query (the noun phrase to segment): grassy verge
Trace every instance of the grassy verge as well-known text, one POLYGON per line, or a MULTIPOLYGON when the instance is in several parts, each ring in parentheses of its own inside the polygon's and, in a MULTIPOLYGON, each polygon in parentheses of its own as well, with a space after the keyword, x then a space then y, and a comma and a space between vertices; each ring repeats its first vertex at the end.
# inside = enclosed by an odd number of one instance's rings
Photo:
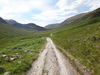
POLYGON ((9 72, 13 75, 25 75, 26 71, 31 67, 31 63, 35 60, 36 60, 41 49, 45 43, 45 38, 39 38, 35 36, 36 37, 32 36, 28 37, 30 36, 26 37, 24 37, 11 39, 7 40, 9 39, 5 39, 1 40, 0 45, 0 66, 4 67, 3 68, 3 69, 4 70, 0 71, 0 75, 3 75, 5 71, 6 72, 9 72), (4 58, 1 56, 5 55, 8 56, 4 58), (16 58, 13 60, 11 60, 11 58, 16 58))
POLYGON ((54 40, 55 44, 56 44, 64 49, 71 54, 76 58, 83 64, 88 68, 94 72, 96 74, 94 75, 99 75, 100 73, 100 63, 99 65, 100 61, 100 46, 99 48, 100 44, 100 22, 96 23, 90 25, 86 25, 78 27, 73 27, 67 28, 69 27, 65 28, 65 26, 63 30, 63 28, 61 29, 60 30, 60 31, 53 34, 52 39, 54 40))

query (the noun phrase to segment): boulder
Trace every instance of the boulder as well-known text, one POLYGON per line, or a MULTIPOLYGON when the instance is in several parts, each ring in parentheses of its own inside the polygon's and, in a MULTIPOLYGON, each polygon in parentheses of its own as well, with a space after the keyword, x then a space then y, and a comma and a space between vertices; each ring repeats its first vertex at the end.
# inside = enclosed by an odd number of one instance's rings
POLYGON ((10 58, 8 56, 4 58, 10 58))
POLYGON ((24 52, 29 52, 29 50, 24 50, 24 52))
POLYGON ((9 72, 5 72, 4 75, 11 75, 11 73, 9 72))
POLYGON ((6 55, 2 55, 3 58, 9 57, 6 55))
POLYGON ((10 58, 11 61, 12 59, 12 61, 16 59, 14 58, 10 58))

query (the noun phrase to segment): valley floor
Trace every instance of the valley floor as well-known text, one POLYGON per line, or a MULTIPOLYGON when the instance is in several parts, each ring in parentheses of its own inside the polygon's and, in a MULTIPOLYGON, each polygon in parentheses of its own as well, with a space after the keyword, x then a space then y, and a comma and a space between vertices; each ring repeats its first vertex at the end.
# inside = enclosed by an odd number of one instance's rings
POLYGON ((79 75, 79 74, 72 66, 69 62, 67 58, 56 48, 54 44, 50 38, 47 38, 47 43, 45 49, 44 48, 43 52, 41 52, 37 60, 32 64, 32 68, 28 71, 27 75, 79 75))

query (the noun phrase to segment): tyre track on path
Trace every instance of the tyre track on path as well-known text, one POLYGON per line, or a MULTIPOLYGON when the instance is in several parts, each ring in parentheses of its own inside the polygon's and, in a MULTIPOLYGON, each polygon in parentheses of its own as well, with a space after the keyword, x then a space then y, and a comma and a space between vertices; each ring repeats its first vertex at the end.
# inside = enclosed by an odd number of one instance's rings
POLYGON ((32 68, 28 71, 27 75, 79 75, 77 72, 72 66, 69 62, 67 58, 58 50, 50 38, 47 38, 47 43, 45 49, 44 48, 43 52, 41 52, 38 58, 34 63, 33 61, 32 68))

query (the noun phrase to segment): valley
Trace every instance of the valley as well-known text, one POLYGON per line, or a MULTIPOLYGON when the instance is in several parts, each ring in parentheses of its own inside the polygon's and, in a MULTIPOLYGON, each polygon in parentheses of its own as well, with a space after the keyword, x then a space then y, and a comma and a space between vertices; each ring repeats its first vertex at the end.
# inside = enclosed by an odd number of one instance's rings
POLYGON ((36 23, 21 24, 14 20, 5 20, 2 18, 0 18, 0 75, 6 75, 6 73, 13 75, 99 75, 100 73, 100 13, 100 8, 99 8, 91 12, 79 14, 67 19, 64 21, 60 23, 51 24, 46 26, 47 27, 41 27, 35 24, 36 23), (78 65, 77 63, 78 61, 78 65))

